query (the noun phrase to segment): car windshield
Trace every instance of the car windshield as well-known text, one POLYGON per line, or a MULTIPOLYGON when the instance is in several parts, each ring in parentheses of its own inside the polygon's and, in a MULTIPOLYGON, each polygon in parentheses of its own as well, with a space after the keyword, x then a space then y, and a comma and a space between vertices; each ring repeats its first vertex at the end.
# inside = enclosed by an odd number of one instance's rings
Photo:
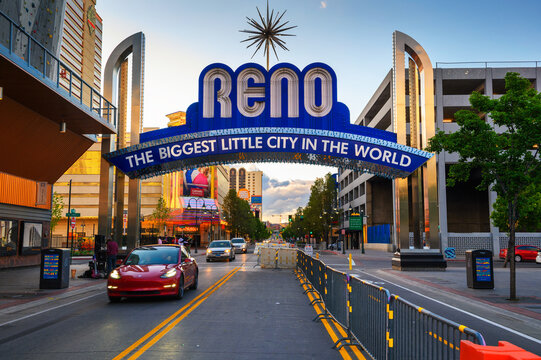
POLYGON ((232 243, 243 243, 245 242, 244 239, 232 239, 232 241, 231 239, 232 243))
POLYGON ((170 264, 174 264, 178 263, 179 249, 176 247, 143 247, 134 250, 127 259, 125 263, 127 265, 147 265, 170 264))
POLYGON ((209 247, 212 248, 229 247, 231 246, 229 242, 230 241, 214 241, 210 243, 209 247))

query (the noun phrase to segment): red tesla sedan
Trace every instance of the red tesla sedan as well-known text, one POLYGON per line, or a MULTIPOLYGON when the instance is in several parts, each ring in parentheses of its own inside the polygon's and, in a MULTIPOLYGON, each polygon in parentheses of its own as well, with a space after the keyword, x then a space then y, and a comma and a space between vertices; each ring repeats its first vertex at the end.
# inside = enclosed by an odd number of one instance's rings
POLYGON ((128 255, 121 265, 110 273, 107 284, 108 297, 111 302, 118 302, 123 297, 168 296, 173 296, 179 299, 183 297, 185 289, 196 289, 198 284, 198 265, 182 245, 150 245, 136 248, 128 255))
MULTIPOLYGON (((535 246, 527 245, 519 245, 515 247, 515 261, 518 262, 525 260, 530 260, 535 261, 538 253, 541 249, 535 246)), ((505 259, 507 255, 507 248, 501 249, 499 255, 500 259, 505 259)))

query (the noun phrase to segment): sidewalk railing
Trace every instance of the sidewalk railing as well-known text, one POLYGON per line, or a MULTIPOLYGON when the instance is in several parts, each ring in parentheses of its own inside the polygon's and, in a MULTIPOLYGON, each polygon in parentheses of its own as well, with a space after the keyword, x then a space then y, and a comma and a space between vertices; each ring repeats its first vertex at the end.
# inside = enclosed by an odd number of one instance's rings
POLYGON ((30 73, 48 85, 56 89, 72 101, 85 106, 89 112, 94 113, 116 127, 117 113, 117 108, 89 84, 85 81, 67 65, 59 59, 14 21, 0 11, 0 52, 7 56, 30 73))
POLYGON ((483 336, 478 332, 419 307, 391 293, 386 289, 336 270, 326 265, 321 261, 310 256, 302 251, 298 251, 297 268, 304 276, 302 284, 308 285, 306 292, 313 292, 319 294, 317 301, 324 303, 324 313, 319 315, 314 320, 331 317, 347 330, 347 337, 340 339, 334 344, 338 350, 343 346, 360 346, 375 360, 428 359, 460 359, 460 340, 468 340, 479 345, 486 345, 483 336))

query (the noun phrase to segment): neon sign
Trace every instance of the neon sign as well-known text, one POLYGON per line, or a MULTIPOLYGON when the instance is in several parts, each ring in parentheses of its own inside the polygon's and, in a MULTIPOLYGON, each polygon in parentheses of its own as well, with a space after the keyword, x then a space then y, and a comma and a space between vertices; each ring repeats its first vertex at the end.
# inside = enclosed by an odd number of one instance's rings
POLYGON ((350 124, 348 107, 337 101, 337 80, 334 72, 327 64, 313 63, 300 70, 292 64, 283 63, 275 66, 268 72, 258 64, 249 63, 241 66, 235 71, 223 64, 213 64, 206 67, 199 77, 199 101, 191 105, 186 112, 186 124, 140 134, 140 144, 105 155, 106 158, 130 177, 148 177, 201 165, 213 165, 225 163, 258 162, 287 162, 317 164, 343 167, 372 173, 391 178, 407 176, 430 158, 432 154, 396 143, 396 134, 378 129, 350 124))

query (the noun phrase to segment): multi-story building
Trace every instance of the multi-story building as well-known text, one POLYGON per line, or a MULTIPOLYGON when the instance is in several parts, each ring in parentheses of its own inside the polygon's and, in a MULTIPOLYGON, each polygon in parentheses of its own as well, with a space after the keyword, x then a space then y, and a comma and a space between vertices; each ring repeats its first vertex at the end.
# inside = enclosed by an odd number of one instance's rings
MULTIPOLYGON (((73 231, 76 235, 92 237, 98 233, 99 186, 101 150, 101 139, 96 143, 68 169, 54 185, 54 192, 62 196, 64 205, 63 214, 68 213, 68 204, 82 215, 75 220, 75 227, 73 231), (69 197, 70 190, 70 179, 71 181, 71 202, 69 197)), ((144 217, 152 214, 162 193, 162 176, 149 178, 141 181, 141 215, 144 217)), ((61 246, 61 242, 64 242, 67 234, 67 218, 63 217, 59 222, 54 231, 55 245, 61 246)), ((125 198, 128 193, 128 181, 125 180, 125 198)), ((127 214, 128 204, 124 203, 124 212, 127 214)), ((156 130, 154 128, 145 128, 144 131, 156 130)), ((128 132, 127 137, 128 147, 130 137, 128 132)))
MULTIPOLYGON (((101 17, 97 14, 95 8, 96 0, 66 0, 60 52, 60 59, 65 63, 88 84, 93 87, 95 91, 101 92, 102 30, 103 25, 101 17)), ((68 91, 71 85, 71 91, 77 94, 81 91, 78 83, 71 83, 66 73, 61 71, 61 85, 68 91)), ((83 93, 87 90, 83 88, 83 93)))
POLYGON ((0 118, 0 267, 34 265, 40 262, 40 250, 51 246, 50 222, 51 218, 52 186, 67 169, 95 143, 97 134, 114 134, 116 130, 113 124, 116 110, 100 93, 95 81, 94 70, 96 58, 101 61, 101 37, 101 20, 93 9, 94 1, 50 1, 32 2, 20 0, 0 2, 0 118), (80 65, 87 58, 92 71, 85 71, 83 66, 73 66, 60 56, 62 50, 67 43, 71 30, 86 40, 79 43, 80 53, 72 53, 80 65), (70 13, 76 4, 85 11, 76 16, 70 13), (85 39, 85 33, 95 33, 85 39))
MULTIPOLYGON (((478 191, 475 187, 480 183, 481 175, 480 170, 474 170, 468 182, 458 184, 453 187, 446 187, 446 180, 450 165, 458 161, 458 155, 445 153, 437 155, 437 196, 439 224, 439 236, 441 240, 441 248, 454 247, 458 254, 463 254, 466 249, 476 248, 491 249, 497 255, 501 246, 506 246, 508 238, 492 225, 489 217, 497 194, 489 191, 478 191)), ((434 71, 434 89, 435 119, 426 119, 435 122, 436 128, 449 132, 456 132, 459 128, 454 119, 454 114, 461 109, 470 109, 469 96, 475 90, 496 99, 505 92, 504 76, 509 72, 516 72, 530 80, 537 91, 541 91, 541 68, 534 63, 529 66, 523 63, 506 63, 507 67, 488 63, 472 63, 468 66, 446 63, 439 66, 437 62, 434 71)), ((395 221, 397 215, 393 213, 393 204, 399 202, 394 193, 393 181, 365 173, 360 173, 348 170, 339 170, 339 204, 342 209, 341 227, 348 229, 348 217, 350 212, 363 213, 368 216, 366 223, 368 227, 387 224, 391 226, 390 235, 397 232, 395 221)), ((393 72, 391 69, 356 120, 355 124, 391 131, 396 131, 395 118, 397 102, 393 95, 393 72)), ((410 96, 406 96, 406 135, 409 146, 411 141, 410 96)), ((541 234, 519 234, 518 242, 524 241, 531 244, 541 245, 541 234)), ((360 232, 352 231, 346 236, 353 248, 359 246, 360 232)), ((413 219, 410 204, 409 225, 410 246, 417 225, 413 219)), ((426 193, 421 188, 420 212, 427 211, 427 207, 423 206, 426 193)), ((428 225, 428 219, 418 224, 421 234, 428 225)), ((408 69, 406 69, 406 90, 409 86, 408 69)), ((410 178, 408 185, 411 191, 412 183, 410 178)))
POLYGON ((229 168, 229 188, 235 190, 238 194, 241 190, 241 196, 245 196, 245 192, 244 189, 248 190, 249 198, 245 200, 249 201, 253 212, 261 219, 262 217, 262 181, 263 171, 247 171, 243 167, 239 168, 229 168))

